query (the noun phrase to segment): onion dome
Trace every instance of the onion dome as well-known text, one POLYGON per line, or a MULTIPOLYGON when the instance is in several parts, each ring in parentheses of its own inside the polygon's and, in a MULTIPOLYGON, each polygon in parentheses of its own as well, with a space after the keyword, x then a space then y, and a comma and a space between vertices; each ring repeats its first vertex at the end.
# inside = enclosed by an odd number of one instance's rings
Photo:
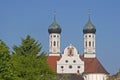
POLYGON ((95 35, 96 29, 94 25, 93 25, 90 19, 90 16, 89 19, 85 26, 84 25, 83 31, 84 35, 86 33, 94 33, 95 35))
POLYGON ((56 16, 54 14, 54 20, 50 26, 49 26, 48 30, 49 34, 54 33, 59 33, 60 34, 61 33, 61 29, 60 25, 56 22, 56 16))

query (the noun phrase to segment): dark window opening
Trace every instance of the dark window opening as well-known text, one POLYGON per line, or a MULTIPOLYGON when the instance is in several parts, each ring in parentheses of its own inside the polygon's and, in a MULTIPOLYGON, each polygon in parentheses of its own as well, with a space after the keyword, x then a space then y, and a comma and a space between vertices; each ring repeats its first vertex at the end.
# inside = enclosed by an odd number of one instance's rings
POLYGON ((54 46, 56 46, 56 42, 54 40, 54 46))
POLYGON ((61 66, 62 69, 65 67, 61 66))
POLYGON ((91 37, 91 35, 88 36, 91 37))
POLYGON ((72 65, 70 65, 69 68, 72 69, 72 65))
POLYGON ((91 42, 89 40, 89 47, 91 47, 91 42))
POLYGON ((87 46, 87 40, 86 42, 86 48, 87 46))
POLYGON ((68 63, 68 60, 64 61, 67 63, 68 63))
POLYGON ((73 60, 73 63, 76 63, 76 60, 73 60))
POLYGON ((80 66, 77 67, 80 68, 80 66))
POLYGON ((53 36, 56 37, 56 35, 53 36))

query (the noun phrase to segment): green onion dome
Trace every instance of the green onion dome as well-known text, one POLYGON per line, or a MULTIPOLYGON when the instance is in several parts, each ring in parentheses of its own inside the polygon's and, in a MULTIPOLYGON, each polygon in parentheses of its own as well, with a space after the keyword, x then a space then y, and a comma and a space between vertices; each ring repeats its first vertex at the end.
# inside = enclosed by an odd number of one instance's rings
POLYGON ((56 22, 56 11, 54 14, 54 20, 50 26, 49 26, 48 30, 49 34, 54 33, 59 33, 60 34, 61 33, 61 29, 60 25, 56 22))
POLYGON ((95 35, 96 29, 94 25, 93 25, 90 19, 90 17, 88 21, 86 24, 83 29, 83 33, 85 34, 86 33, 94 33, 95 35))
POLYGON ((61 31, 61 28, 59 24, 54 20, 52 24, 49 26, 48 30, 49 34, 54 33, 59 33, 60 35, 61 31))

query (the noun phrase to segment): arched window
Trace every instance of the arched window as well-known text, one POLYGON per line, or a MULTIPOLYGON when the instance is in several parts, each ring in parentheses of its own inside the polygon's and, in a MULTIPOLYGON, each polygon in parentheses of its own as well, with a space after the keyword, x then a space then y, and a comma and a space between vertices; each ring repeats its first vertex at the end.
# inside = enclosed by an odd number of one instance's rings
POLYGON ((65 66, 61 66, 62 70, 64 67, 65 66))
POLYGON ((89 47, 91 47, 91 41, 89 41, 89 47))
POLYGON ((56 35, 53 36, 56 37, 56 35))
POLYGON ((94 40, 93 42, 93 48, 94 46, 94 40))
POLYGON ((87 40, 85 43, 85 44, 87 48, 87 40))
POLYGON ((91 37, 91 35, 88 36, 91 37))
POLYGON ((56 42, 54 40, 54 46, 56 46, 56 42))
POLYGON ((80 68, 80 66, 77 67, 80 68))

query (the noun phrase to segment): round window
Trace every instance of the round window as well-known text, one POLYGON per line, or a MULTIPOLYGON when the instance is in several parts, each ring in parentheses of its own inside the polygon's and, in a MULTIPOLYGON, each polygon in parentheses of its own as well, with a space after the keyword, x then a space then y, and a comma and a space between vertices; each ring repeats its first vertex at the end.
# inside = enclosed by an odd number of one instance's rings
POLYGON ((68 60, 65 60, 66 63, 68 63, 68 60))
POLYGON ((80 66, 77 67, 80 68, 80 66))
POLYGON ((73 60, 73 63, 76 63, 76 60, 73 60))
POLYGON ((72 66, 72 65, 70 65, 69 67, 71 70, 72 66))

